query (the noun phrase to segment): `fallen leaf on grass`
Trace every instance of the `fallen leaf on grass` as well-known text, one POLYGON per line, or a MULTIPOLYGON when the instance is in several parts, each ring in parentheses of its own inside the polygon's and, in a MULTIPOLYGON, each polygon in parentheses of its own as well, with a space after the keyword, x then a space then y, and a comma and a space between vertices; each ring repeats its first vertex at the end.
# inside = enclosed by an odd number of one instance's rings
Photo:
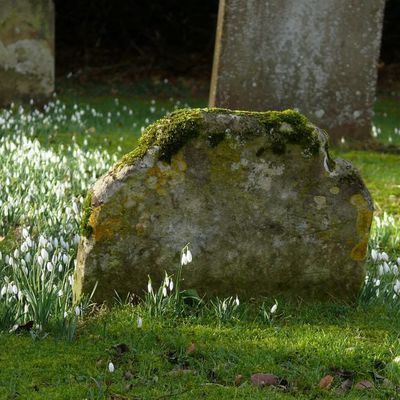
POLYGON ((127 380, 131 380, 135 377, 134 376, 130 371, 126 371, 124 374, 124 379, 127 380))
POLYGON ((4 240, 6 238, 4 236, 0 236, 0 242, 4 240))
POLYGON ((120 343, 115 345, 114 346, 113 344, 112 349, 116 351, 119 355, 130 351, 130 349, 128 345, 124 343, 120 343))
POLYGON ((268 386, 277 386, 279 383, 279 378, 275 375, 274 374, 256 373, 251 376, 251 383, 255 386, 261 387, 268 386))
POLYGON ((196 348, 195 343, 192 342, 188 347, 186 351, 186 354, 191 354, 195 352, 196 350, 196 348))
POLYGON ((334 379, 332 375, 326 375, 320 380, 319 384, 319 388, 324 389, 330 389, 331 386, 334 379))
POLYGON ((128 397, 118 394, 111 394, 111 400, 129 400, 128 397))
POLYGON ((346 379, 346 380, 342 382, 341 386, 337 389, 337 393, 341 395, 343 395, 347 393, 351 389, 353 385, 353 381, 350 379, 346 379))
POLYGON ((373 383, 367 380, 364 380, 359 382, 355 385, 355 389, 360 390, 369 390, 374 388, 374 387, 373 383))
POLYGON ((244 381, 244 379, 243 375, 240 374, 236 376, 234 381, 234 385, 236 386, 240 386, 244 381))

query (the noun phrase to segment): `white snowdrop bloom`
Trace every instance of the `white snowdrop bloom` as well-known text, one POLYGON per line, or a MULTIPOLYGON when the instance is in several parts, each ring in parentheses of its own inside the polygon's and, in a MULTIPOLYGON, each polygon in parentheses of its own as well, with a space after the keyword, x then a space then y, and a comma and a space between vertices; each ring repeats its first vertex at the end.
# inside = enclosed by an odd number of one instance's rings
POLYGON ((388 260, 389 262, 389 258, 387 253, 386 252, 382 252, 381 255, 381 259, 387 262, 388 260))
POLYGON ((19 253, 18 249, 15 249, 13 254, 15 259, 18 259, 19 257, 19 253))
POLYGON ((184 252, 182 253, 181 262, 182 267, 183 265, 187 265, 188 263, 187 257, 185 253, 184 252))
POLYGON ((24 314, 27 314, 29 311, 29 304, 25 304, 24 307, 24 314))
POLYGON ((46 267, 49 272, 51 272, 53 269, 53 264, 49 261, 48 263, 47 261, 46 267))
POLYGON ((41 267, 43 264, 43 259, 41 255, 39 255, 38 258, 38 263, 41 267))
POLYGON ((174 286, 173 280, 171 278, 169 285, 169 290, 172 291, 174 286))
POLYGON ((39 242, 40 246, 44 247, 45 246, 47 242, 45 238, 41 235, 39 237, 39 242))
POLYGON ((378 257, 378 253, 377 250, 373 249, 371 251, 371 256, 374 262, 375 261, 376 261, 378 257))
POLYGON ((22 231, 22 235, 25 240, 29 235, 29 233, 27 229, 25 228, 23 228, 22 231))
POLYGON ((9 257, 8 262, 8 264, 12 267, 14 265, 14 261, 13 257, 9 257))
POLYGON ((24 259, 27 263, 30 263, 31 259, 31 255, 30 253, 26 253, 24 259))
POLYGON ((0 298, 2 298, 5 294, 7 291, 7 286, 3 286, 1 289, 0 294, 0 298))
POLYGON ((67 319, 68 314, 67 310, 66 312, 65 310, 63 315, 65 319, 66 317, 67 319))
POLYGON ((397 263, 400 267, 400 257, 398 257, 397 259, 397 263))
POLYGON ((139 329, 142 328, 143 324, 143 321, 141 317, 138 317, 137 320, 137 326, 139 329))
POLYGON ((23 244, 22 242, 21 248, 21 252, 26 253, 28 250, 28 245, 24 242, 23 244))
POLYGON ((62 256, 62 260, 64 264, 67 264, 68 262, 68 256, 64 253, 62 256))
POLYGON ((188 263, 192 262, 192 254, 190 250, 188 249, 187 248, 186 256, 188 263))
POLYGON ((378 279, 376 279, 375 284, 376 287, 380 286, 381 281, 378 279))
POLYGON ((238 307, 240 303, 239 300, 238 296, 236 294, 235 303, 238 307))
POLYGON ((68 281, 71 287, 72 285, 73 287, 74 279, 72 275, 71 275, 68 276, 68 281))
POLYGON ((79 306, 76 306, 75 308, 75 312, 76 316, 79 316, 81 314, 81 310, 79 306))
POLYGON ((379 265, 378 271, 378 275, 381 276, 384 274, 384 267, 383 265, 379 265))
POLYGON ((397 293, 395 294, 399 294, 400 292, 400 280, 396 280, 394 287, 394 291, 397 293))
POLYGON ((12 286, 12 290, 13 294, 17 295, 18 293, 18 289, 16 285, 14 283, 12 286))
POLYGON ((79 214, 79 210, 77 205, 76 202, 73 202, 72 204, 72 208, 75 214, 79 214))
POLYGON ((115 368, 113 363, 111 362, 109 362, 108 367, 109 372, 112 373, 115 371, 115 368))
POLYGON ((147 288, 148 293, 152 293, 153 292, 152 283, 150 279, 149 279, 148 283, 147 288))
POLYGON ((63 296, 63 292, 62 289, 60 289, 57 294, 59 296, 57 297, 62 297, 63 296))
POLYGON ((63 267, 61 263, 59 263, 58 266, 58 271, 61 272, 63 271, 63 267))
POLYGON ((384 273, 388 273, 390 272, 390 268, 387 262, 385 261, 383 265, 383 267, 384 273))
POLYGON ((166 297, 167 295, 167 288, 164 286, 162 291, 163 295, 163 297, 166 297))
POLYGON ((274 314, 277 310, 278 304, 276 303, 271 307, 270 312, 272 314, 274 314))
POLYGON ((393 265, 392 268, 392 273, 397 275, 399 271, 397 266, 395 265, 393 265))
POLYGON ((42 248, 40 254, 43 260, 43 261, 47 261, 49 257, 48 253, 45 248, 42 248))

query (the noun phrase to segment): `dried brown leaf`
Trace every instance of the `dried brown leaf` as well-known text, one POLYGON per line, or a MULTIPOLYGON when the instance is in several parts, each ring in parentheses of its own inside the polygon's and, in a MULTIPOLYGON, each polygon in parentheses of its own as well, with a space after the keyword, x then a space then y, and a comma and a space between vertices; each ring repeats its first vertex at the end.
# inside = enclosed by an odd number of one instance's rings
POLYGON ((319 384, 319 388, 324 389, 330 389, 331 386, 334 379, 335 378, 331 375, 326 375, 320 380, 319 384))

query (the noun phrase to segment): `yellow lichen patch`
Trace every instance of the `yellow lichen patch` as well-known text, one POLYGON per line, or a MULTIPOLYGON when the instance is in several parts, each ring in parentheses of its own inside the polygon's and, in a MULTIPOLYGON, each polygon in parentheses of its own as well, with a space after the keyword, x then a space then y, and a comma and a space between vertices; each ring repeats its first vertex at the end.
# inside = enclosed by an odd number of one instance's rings
POLYGON ((102 207, 95 207, 92 211, 89 219, 88 224, 93 230, 93 236, 96 242, 102 239, 110 239, 114 236, 115 231, 119 229, 121 225, 121 219, 117 218, 110 218, 112 217, 107 218, 102 222, 99 221, 99 215, 102 207))
POLYGON ((329 189, 330 193, 335 194, 333 195, 337 195, 340 191, 341 190, 337 187, 336 186, 332 187, 329 189))
POLYGON ((368 203, 365 199, 361 194, 357 194, 352 196, 350 200, 351 204, 357 208, 357 230, 359 241, 353 248, 351 252, 351 258, 356 261, 361 261, 365 258, 367 251, 367 247, 370 229, 372 221, 373 213, 370 209, 368 203))
POLYGON ((104 221, 104 223, 93 226, 93 234, 96 241, 98 241, 102 239, 112 239, 116 231, 120 229, 122 221, 118 218, 108 218, 108 219, 104 221))
POLYGON ((318 210, 322 209, 322 208, 326 207, 326 197, 324 196, 314 196, 314 201, 316 204, 318 210))

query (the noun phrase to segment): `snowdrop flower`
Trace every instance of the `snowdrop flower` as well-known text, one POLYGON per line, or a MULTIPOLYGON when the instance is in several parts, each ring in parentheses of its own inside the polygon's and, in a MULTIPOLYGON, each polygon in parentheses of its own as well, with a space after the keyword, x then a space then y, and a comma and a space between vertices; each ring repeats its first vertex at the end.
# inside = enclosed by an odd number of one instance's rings
POLYGON ((174 286, 173 280, 171 278, 169 285, 169 290, 172 291, 174 286))
POLYGON ((24 314, 27 314, 29 311, 29 304, 25 304, 24 307, 24 314))
POLYGON ((71 287, 72 285, 73 287, 74 280, 72 275, 69 275, 68 277, 68 281, 71 287))
POLYGON ((381 255, 381 259, 387 262, 388 260, 389 262, 389 258, 387 253, 386 252, 382 252, 381 255))
POLYGON ((141 317, 138 317, 137 320, 137 326, 139 329, 142 328, 143 324, 143 321, 141 317))
POLYGON ((111 362, 109 362, 108 367, 109 372, 112 373, 115 371, 115 368, 113 363, 111 362))
POLYGON ((66 311, 64 311, 64 318, 67 318, 68 314, 68 312, 66 311))
POLYGON ((394 290, 396 294, 399 294, 400 292, 400 280, 396 280, 394 287, 394 290))
POLYGON ((187 257, 185 253, 185 252, 182 253, 181 262, 182 267, 183 265, 187 265, 188 263, 187 257))
POLYGON ((26 228, 23 228, 22 231, 22 235, 24 238, 25 240, 29 235, 29 233, 26 228))
POLYGON ((390 268, 387 262, 385 261, 383 265, 383 267, 384 273, 388 273, 390 272, 390 268))
POLYGON ((167 297, 167 288, 164 286, 162 291, 163 295, 163 297, 167 297))
POLYGON ((68 262, 68 256, 64 253, 62 256, 62 260, 64 264, 67 264, 68 262))
POLYGON ((278 304, 276 303, 271 307, 270 312, 272 314, 274 314, 277 310, 278 304))
MULTIPOLYGON (((400 257, 398 257, 397 259, 397 263, 400 267, 400 257)), ((1 257, 0 256, 0 258, 1 258, 1 257)))
POLYGON ((60 297, 64 294, 63 293, 62 289, 60 289, 57 294, 58 294, 58 297, 60 297))
POLYGON ((47 263, 46 267, 49 272, 51 272, 53 269, 53 264, 51 262, 47 262, 47 263))
POLYGON ((151 279, 149 278, 148 284, 147 286, 147 290, 149 294, 150 292, 150 295, 153 291, 151 279))
POLYGON ((79 306, 76 306, 75 308, 75 312, 76 316, 79 316, 81 314, 81 310, 79 306))
POLYGON ((42 248, 41 252, 40 254, 43 260, 43 261, 47 261, 49 257, 48 253, 45 248, 42 248))
POLYGON ((378 252, 374 249, 372 249, 371 252, 371 256, 374 262, 375 261, 376 261, 378 257, 378 252))
POLYGON ((240 303, 239 300, 238 296, 236 294, 235 303, 238 307, 240 303))

